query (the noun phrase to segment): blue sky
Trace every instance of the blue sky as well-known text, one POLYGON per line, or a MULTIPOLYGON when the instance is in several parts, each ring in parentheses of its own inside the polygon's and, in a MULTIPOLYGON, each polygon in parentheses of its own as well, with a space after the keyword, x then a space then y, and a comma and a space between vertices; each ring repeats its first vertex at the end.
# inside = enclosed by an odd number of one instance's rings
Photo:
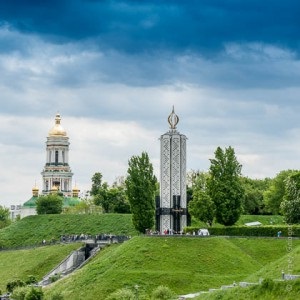
POLYGON ((31 189, 35 183, 41 188, 41 172, 45 163, 45 143, 48 132, 53 125, 56 112, 60 112, 63 126, 70 137, 70 163, 77 185, 84 191, 90 188, 92 175, 96 172, 101 172, 105 180, 112 183, 117 176, 125 175, 129 158, 147 150, 156 172, 159 177, 159 136, 168 130, 167 118, 173 107, 181 119, 177 129, 188 137, 188 169, 206 171, 217 147, 234 147, 238 159, 243 166, 242 173, 252 178, 273 177, 283 169, 299 169, 300 163, 300 61, 300 5, 299 1, 212 0, 194 1, 109 1, 85 0, 20 1, 12 0, 0 3, 0 153, 1 190, 0 205, 20 204, 31 197, 31 189))

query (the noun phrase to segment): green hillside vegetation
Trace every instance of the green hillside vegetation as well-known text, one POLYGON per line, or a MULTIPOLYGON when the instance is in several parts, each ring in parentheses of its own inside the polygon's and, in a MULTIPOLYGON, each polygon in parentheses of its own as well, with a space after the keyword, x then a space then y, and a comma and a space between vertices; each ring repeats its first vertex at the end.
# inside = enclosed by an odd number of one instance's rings
POLYGON ((50 271, 67 256, 74 250, 80 248, 81 244, 79 243, 73 243, 75 244, 47 246, 38 247, 31 249, 22 250, 18 250, 0 251, 0 290, 5 291, 6 286, 7 282, 17 279, 22 279, 20 280, 26 281, 29 275, 33 275, 39 280, 50 271))
POLYGON ((102 233, 120 235, 136 235, 137 233, 132 224, 131 215, 121 214, 77 215, 62 214, 60 215, 43 215, 29 216, 14 223, 7 227, 0 230, 0 248, 17 247, 40 244, 44 238, 47 242, 52 241, 59 241, 62 235, 79 234, 89 234, 94 235, 102 233))
POLYGON ((274 281, 266 279, 261 283, 263 284, 244 288, 238 287, 228 290, 217 291, 212 293, 200 295, 194 300, 229 300, 236 299, 251 300, 255 299, 264 300, 292 300, 299 299, 300 289, 300 280, 288 281, 284 281, 282 282, 278 281, 274 281))
MULTIPOLYGON (((284 221, 283 216, 277 215, 241 215, 239 219, 236 223, 235 225, 238 226, 242 226, 246 224, 244 223, 248 223, 257 221, 261 223, 263 224, 261 225, 285 225, 284 221)), ((207 228, 207 224, 203 222, 196 220, 192 217, 192 226, 202 227, 207 228)), ((213 227, 223 227, 225 226, 217 223, 213 223, 213 227)))
MULTIPOLYGON (((104 299, 113 292, 121 288, 132 288, 138 284, 140 294, 150 294, 152 290, 161 285, 169 286, 177 295, 207 290, 211 288, 218 288, 222 285, 245 280, 250 275, 257 272, 269 262, 276 261, 286 254, 287 239, 223 238, 212 237, 208 238, 190 237, 135 237, 121 245, 113 245, 100 252, 89 264, 69 277, 61 280, 46 290, 48 295, 54 292, 60 292, 68 299, 104 299)), ((294 240, 294 247, 300 247, 300 240, 294 240)), ((280 278, 282 270, 273 276, 280 278)))

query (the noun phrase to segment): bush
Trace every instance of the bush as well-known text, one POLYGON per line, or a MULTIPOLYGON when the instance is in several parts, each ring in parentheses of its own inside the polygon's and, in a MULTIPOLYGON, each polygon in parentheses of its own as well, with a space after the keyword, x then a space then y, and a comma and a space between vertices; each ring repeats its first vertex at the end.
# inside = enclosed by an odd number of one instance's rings
POLYGON ((15 300, 24 300, 27 293, 29 292, 30 288, 31 287, 25 286, 19 286, 17 287, 13 290, 13 292, 11 298, 15 300))
POLYGON ((34 284, 38 283, 38 281, 36 277, 32 275, 29 275, 27 281, 26 279, 26 283, 27 285, 34 284))
POLYGON ((120 289, 111 294, 107 299, 108 300, 133 300, 137 299, 133 291, 129 290, 130 289, 122 288, 124 289, 120 289))
POLYGON ((43 293, 42 288, 33 288, 33 287, 29 290, 30 291, 26 293, 25 300, 39 300, 43 299, 43 293))
POLYGON ((61 274, 53 274, 55 275, 50 276, 50 282, 52 283, 60 279, 61 278, 61 274))
POLYGON ((271 279, 267 278, 263 280, 260 287, 261 287, 261 291, 262 290, 270 291, 273 290, 273 289, 275 285, 274 281, 271 279))
POLYGON ((6 288, 9 293, 12 293, 13 292, 15 288, 20 287, 22 287, 26 285, 25 282, 21 281, 23 280, 17 279, 12 281, 11 281, 7 283, 6 288))
POLYGON ((165 286, 159 286, 152 292, 151 299, 154 300, 165 300, 174 299, 175 297, 174 293, 167 287, 165 286))

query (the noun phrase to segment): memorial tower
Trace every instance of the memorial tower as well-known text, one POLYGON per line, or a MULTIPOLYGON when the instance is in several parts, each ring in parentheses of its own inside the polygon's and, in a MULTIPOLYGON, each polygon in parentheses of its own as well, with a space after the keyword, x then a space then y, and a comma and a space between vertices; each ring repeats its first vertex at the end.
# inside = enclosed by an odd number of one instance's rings
POLYGON ((180 133, 175 129, 179 121, 179 117, 174 113, 174 106, 172 111, 168 118, 168 122, 170 126, 170 130, 160 137, 160 198, 156 204, 156 229, 162 233, 166 232, 177 233, 182 232, 183 228, 187 225, 187 205, 186 182, 186 136, 180 133))

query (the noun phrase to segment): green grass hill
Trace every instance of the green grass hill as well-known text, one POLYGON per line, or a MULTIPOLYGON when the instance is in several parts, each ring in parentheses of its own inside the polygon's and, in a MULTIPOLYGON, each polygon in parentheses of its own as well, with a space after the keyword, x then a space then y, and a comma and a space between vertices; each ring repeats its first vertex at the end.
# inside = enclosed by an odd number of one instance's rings
MULTIPOLYGON (((40 279, 75 248, 79 248, 79 244, 43 246, 25 250, 11 250, 13 248, 36 245, 40 245, 43 238, 48 242, 52 240, 59 242, 61 235, 110 233, 120 235, 131 235, 132 239, 122 244, 113 244, 101 251, 87 264, 81 269, 45 289, 47 300, 54 292, 59 292, 64 296, 64 300, 83 299, 105 299, 113 292, 121 288, 133 289, 138 286, 139 298, 145 300, 155 288, 161 285, 167 286, 179 295, 202 291, 241 281, 258 282, 260 278, 275 279, 280 279, 282 270, 286 271, 291 254, 293 259, 292 264, 294 274, 300 274, 300 240, 293 239, 291 248, 290 241, 286 238, 257 238, 213 237, 203 238, 196 236, 139 236, 133 227, 130 215, 107 214, 95 215, 69 215, 47 215, 27 217, 0 230, 0 249, 11 248, 10 250, 0 251, 0 289, 4 290, 6 283, 11 280, 18 278, 25 280, 28 275, 33 275, 40 279), (289 246, 293 252, 288 253, 289 246)), ((222 291, 201 297, 208 299, 296 299, 294 292, 299 290, 296 282, 293 282, 293 291, 285 298, 281 289, 286 290, 285 283, 275 282, 272 286, 272 290, 265 288, 261 291, 260 287, 222 291), (259 293, 267 296, 263 298, 257 297, 259 293)), ((271 216, 243 216, 239 222, 261 221, 264 225, 273 224, 282 224, 282 218, 271 216)))
POLYGON ((60 215, 42 215, 30 216, 13 223, 9 226, 0 230, 0 249, 3 248, 20 247, 30 245, 40 244, 44 238, 48 242, 52 240, 59 241, 62 235, 79 234, 89 234, 94 235, 102 233, 121 235, 136 235, 137 233, 132 224, 131 215, 122 214, 76 215, 62 214, 60 215))
MULTIPOLYGON (((48 295, 54 292, 61 292, 66 299, 104 299, 111 293, 120 288, 128 288, 132 289, 135 285, 139 285, 139 293, 149 295, 153 289, 160 285, 165 285, 172 289, 178 295, 207 290, 211 288, 218 288, 222 285, 242 281, 254 274, 260 276, 259 272, 262 268, 266 268, 270 262, 279 264, 282 268, 287 265, 287 261, 282 258, 286 256, 287 239, 265 238, 224 238, 212 237, 208 238, 190 237, 149 237, 135 237, 121 245, 113 245, 100 252, 89 264, 69 277, 54 284, 51 288, 47 288, 48 295)), ((295 240, 294 245, 295 249, 300 250, 300 240, 295 240)), ((276 273, 273 277, 281 278, 281 269, 276 273)))
POLYGON ((27 280, 29 275, 33 275, 39 280, 50 271, 74 250, 80 248, 81 243, 74 243, 76 244, 60 245, 46 246, 40 247, 36 247, 31 249, 0 251, 0 290, 5 291, 6 286, 7 282, 18 279, 25 281, 27 280))

